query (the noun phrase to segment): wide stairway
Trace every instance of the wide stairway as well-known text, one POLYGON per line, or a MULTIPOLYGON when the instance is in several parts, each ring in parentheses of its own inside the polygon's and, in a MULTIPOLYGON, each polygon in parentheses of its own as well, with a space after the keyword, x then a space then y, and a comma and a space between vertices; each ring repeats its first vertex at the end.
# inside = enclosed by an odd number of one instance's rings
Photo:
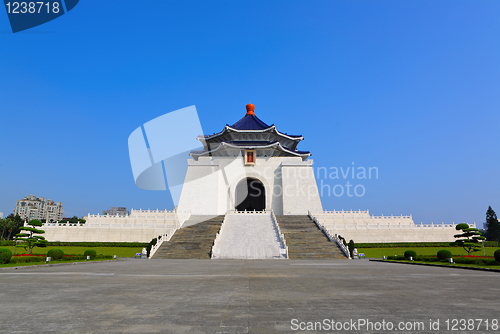
POLYGON ((163 243, 154 255, 152 259, 210 259, 213 242, 223 222, 224 216, 218 216, 198 223, 189 220, 182 226, 186 226, 176 231, 170 241, 163 243))
POLYGON ((214 247, 214 259, 280 259, 280 250, 285 248, 280 240, 278 231, 269 213, 248 214, 246 213, 228 213, 220 232, 220 235, 214 247))
POLYGON ((307 215, 282 215, 276 217, 281 230, 285 237, 286 243, 288 247, 288 254, 290 259, 346 259, 346 258, 335 242, 330 242, 328 238, 307 215))

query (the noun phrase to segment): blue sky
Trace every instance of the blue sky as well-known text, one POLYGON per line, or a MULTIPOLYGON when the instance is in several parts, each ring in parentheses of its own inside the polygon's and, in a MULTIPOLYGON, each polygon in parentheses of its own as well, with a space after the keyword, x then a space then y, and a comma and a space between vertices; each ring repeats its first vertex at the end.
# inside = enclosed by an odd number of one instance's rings
POLYGON ((171 1, 85 0, 63 17, 21 33, 12 34, 5 10, 0 13, 0 212, 11 213, 16 200, 31 194, 63 202, 66 216, 99 213, 113 205, 131 208, 173 208, 169 192, 141 190, 134 185, 126 141, 132 131, 147 121, 174 110, 195 104, 205 133, 213 133, 243 117, 249 100, 256 105, 255 114, 269 125, 273 123, 283 132, 305 136, 298 149, 312 151, 315 167, 378 167, 378 180, 327 179, 322 182, 329 185, 361 184, 365 189, 365 196, 322 196, 324 209, 369 209, 374 214, 412 214, 416 222, 483 222, 488 205, 500 212, 500 1, 171 1))

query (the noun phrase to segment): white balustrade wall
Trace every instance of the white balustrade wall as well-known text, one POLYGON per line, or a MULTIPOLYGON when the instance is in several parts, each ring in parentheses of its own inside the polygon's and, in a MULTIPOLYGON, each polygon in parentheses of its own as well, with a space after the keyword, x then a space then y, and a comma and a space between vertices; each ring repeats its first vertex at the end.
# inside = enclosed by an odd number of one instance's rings
POLYGON ((89 215, 85 216, 86 224, 69 224, 50 223, 44 224, 42 228, 45 232, 44 236, 49 241, 86 242, 148 242, 152 239, 161 235, 170 233, 174 229, 180 227, 189 217, 191 213, 165 210, 136 210, 132 209, 131 214, 127 216, 89 215))
MULTIPOLYGON (((357 243, 410 242, 451 242, 455 240, 454 235, 457 234, 455 223, 449 224, 415 224, 411 216, 374 216, 369 214, 368 210, 364 211, 340 211, 325 211, 317 213, 309 213, 310 217, 326 229, 332 235, 340 235, 348 241, 352 239, 357 243)), ((469 225, 472 227, 476 227, 475 223, 469 225)))

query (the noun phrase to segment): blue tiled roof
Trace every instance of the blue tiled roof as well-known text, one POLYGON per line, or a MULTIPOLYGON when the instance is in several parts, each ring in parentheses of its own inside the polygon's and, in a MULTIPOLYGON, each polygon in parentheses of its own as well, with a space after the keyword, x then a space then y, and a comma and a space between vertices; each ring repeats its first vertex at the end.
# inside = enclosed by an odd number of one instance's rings
POLYGON ((242 118, 234 124, 231 127, 238 130, 261 130, 269 128, 270 126, 265 123, 258 118, 257 116, 249 114, 247 114, 242 118))

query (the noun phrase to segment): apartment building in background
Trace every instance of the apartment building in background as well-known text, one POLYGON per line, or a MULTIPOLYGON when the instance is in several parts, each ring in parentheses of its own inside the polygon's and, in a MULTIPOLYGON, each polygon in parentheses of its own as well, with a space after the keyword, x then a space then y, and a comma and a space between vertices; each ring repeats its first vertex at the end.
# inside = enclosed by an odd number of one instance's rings
POLYGON ((17 201, 14 211, 14 215, 18 215, 24 220, 28 221, 33 219, 44 220, 47 222, 53 222, 61 220, 63 217, 64 208, 61 202, 55 202, 52 200, 41 197, 37 198, 37 197, 31 194, 23 199, 17 201))

